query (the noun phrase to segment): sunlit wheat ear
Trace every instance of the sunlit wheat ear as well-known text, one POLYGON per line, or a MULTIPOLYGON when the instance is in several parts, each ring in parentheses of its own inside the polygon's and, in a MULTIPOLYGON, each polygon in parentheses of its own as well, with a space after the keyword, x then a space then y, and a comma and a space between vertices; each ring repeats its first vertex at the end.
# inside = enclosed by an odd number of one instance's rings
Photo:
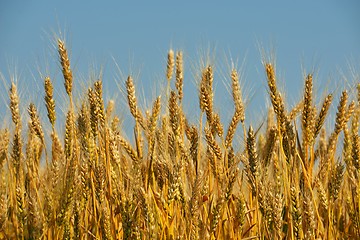
POLYGON ((220 218, 223 210, 225 199, 223 198, 219 198, 215 206, 212 210, 211 214, 210 227, 210 233, 214 235, 215 237, 215 232, 219 224, 221 219, 220 218))
POLYGON ((312 140, 313 134, 313 127, 312 125, 314 116, 313 111, 313 95, 313 78, 311 74, 309 74, 306 78, 305 83, 304 98, 304 102, 302 114, 302 121, 303 141, 303 145, 304 149, 309 143, 310 145, 312 140))
POLYGON ((205 130, 205 134, 206 140, 213 153, 214 153, 218 160, 219 161, 221 161, 223 158, 222 152, 220 147, 215 140, 215 139, 209 127, 206 127, 205 130))
POLYGON ((31 125, 36 134, 39 138, 43 144, 45 143, 44 134, 43 130, 41 126, 39 116, 38 116, 36 108, 34 104, 32 102, 29 106, 28 111, 31 121, 31 125))
POLYGON ((213 92, 212 93, 213 89, 213 80, 214 82, 213 68, 211 65, 207 66, 205 73, 206 71, 206 82, 208 87, 212 94, 213 92))
POLYGON ((86 155, 88 154, 87 150, 88 146, 88 140, 90 129, 91 124, 90 122, 90 118, 88 110, 88 107, 85 101, 81 104, 77 118, 77 127, 80 137, 80 142, 82 147, 84 148, 85 154, 86 155))
POLYGON ((102 216, 100 220, 101 226, 103 240, 104 239, 112 240, 113 238, 111 234, 111 230, 110 215, 110 211, 105 202, 104 204, 103 202, 102 207, 102 216))
POLYGON ((351 166, 351 159, 352 143, 352 135, 351 135, 349 130, 348 127, 345 127, 343 131, 344 136, 343 145, 343 151, 344 160, 347 165, 351 166))
POLYGON ((190 141, 191 143, 189 151, 193 161, 195 168, 195 172, 198 173, 198 164, 199 166, 198 159, 198 153, 199 147, 198 149, 199 143, 199 135, 197 130, 196 127, 192 126, 190 129, 191 132, 190 137, 190 141))
POLYGON ((10 92, 10 108, 12 116, 12 120, 15 126, 15 130, 13 140, 13 145, 11 159, 12 157, 12 163, 15 169, 16 173, 16 178, 20 177, 21 171, 21 167, 22 149, 21 128, 21 123, 19 107, 19 99, 16 86, 13 82, 11 85, 10 92))
POLYGON ((306 239, 312 239, 314 236, 314 232, 316 228, 315 214, 314 209, 312 198, 306 194, 305 194, 303 202, 303 215, 305 227, 306 231, 305 236, 306 239))
POLYGON ((268 63, 265 65, 267 77, 268 83, 269 88, 270 92, 271 101, 273 105, 275 113, 279 112, 279 107, 277 104, 277 94, 276 81, 275 74, 273 66, 269 63, 268 63))
POLYGON ((168 81, 170 81, 172 77, 175 63, 174 58, 174 51, 171 49, 170 49, 167 56, 167 62, 166 77, 168 81))
POLYGON ((327 114, 331 104, 333 98, 332 94, 329 94, 325 99, 322 105, 322 107, 316 120, 314 131, 314 140, 320 132, 321 128, 322 128, 327 114))
POLYGON ((231 73, 232 87, 232 91, 233 99, 235 106, 235 112, 239 112, 241 122, 244 122, 245 118, 244 107, 241 90, 240 87, 239 80, 239 76, 237 71, 235 70, 237 69, 233 69, 231 73))
POLYGON ((140 122, 141 125, 143 121, 139 108, 137 104, 137 100, 136 96, 134 83, 132 77, 130 76, 128 76, 126 83, 126 87, 127 93, 128 103, 130 110, 131 113, 135 120, 140 122))
POLYGON ((213 131, 217 133, 217 135, 221 138, 223 137, 224 131, 221 121, 220 116, 218 113, 214 113, 213 116, 213 129, 214 129, 213 131))
POLYGON ((250 126, 248 131, 246 143, 246 148, 248 156, 249 169, 252 177, 255 181, 256 180, 258 175, 259 175, 258 156, 257 154, 256 143, 255 135, 252 127, 250 126))
POLYGON ((275 186, 272 194, 274 195, 272 206, 273 206, 272 214, 274 219, 275 231, 277 236, 282 236, 282 232, 283 220, 282 218, 283 214, 282 215, 284 203, 283 195, 280 190, 281 186, 280 180, 280 176, 276 176, 274 177, 279 179, 276 184, 278 186, 275 186))
POLYGON ((285 108, 283 100, 280 94, 277 89, 276 82, 275 71, 272 65, 273 64, 268 63, 266 65, 265 63, 265 68, 267 77, 270 97, 274 110, 275 113, 280 124, 282 128, 284 128, 285 120, 286 122, 285 108))
POLYGON ((184 72, 183 65, 183 55, 182 51, 178 51, 176 54, 176 64, 175 62, 176 68, 176 88, 178 92, 179 101, 181 102, 183 98, 183 81, 184 75, 183 70, 184 72))
POLYGON ((345 123, 346 108, 348 99, 348 95, 347 91, 343 91, 341 97, 340 96, 340 101, 337 108, 334 131, 333 132, 329 138, 328 145, 328 153, 331 154, 333 153, 336 147, 336 142, 337 138, 344 126, 346 122, 345 123))
POLYGON ((45 77, 44 84, 45 92, 45 96, 44 98, 47 111, 48 114, 47 115, 50 122, 52 126, 52 128, 54 128, 56 119, 55 106, 55 101, 53 97, 53 86, 50 78, 49 77, 45 77))
POLYGON ((204 70, 203 73, 203 77, 201 82, 200 91, 200 108, 205 111, 208 123, 212 126, 213 120, 213 93, 211 85, 212 85, 212 69, 210 66, 204 70))
POLYGON ((119 137, 118 140, 120 144, 125 150, 127 153, 136 164, 138 163, 138 157, 136 152, 133 148, 126 140, 121 137, 119 137))
POLYGON ((15 229, 17 237, 22 238, 24 237, 24 220, 25 216, 24 211, 25 211, 24 200, 23 179, 22 156, 22 146, 21 125, 21 121, 19 109, 19 99, 15 83, 12 82, 9 95, 10 101, 10 108, 12 116, 12 120, 15 126, 15 129, 13 139, 13 143, 11 153, 11 171, 15 172, 15 182, 12 190, 16 194, 14 195, 16 203, 13 205, 15 212, 14 219, 17 225, 15 229))
POLYGON ((70 62, 65 44, 63 40, 59 39, 58 40, 58 51, 60 58, 60 62, 62 67, 62 71, 65 82, 64 83, 65 89, 68 96, 71 96, 73 81, 72 71, 70 67, 70 62))
POLYGON ((299 190, 294 187, 294 186, 290 188, 291 202, 291 210, 293 226, 294 236, 295 234, 296 239, 300 239, 300 233, 302 229, 302 225, 301 227, 302 221, 302 215, 299 202, 299 197, 298 199, 299 194, 299 190))
POLYGON ((96 100, 98 108, 98 117, 100 121, 100 125, 102 129, 103 128, 105 127, 105 115, 103 95, 102 85, 102 81, 100 80, 99 80, 94 83, 94 87, 96 98, 96 100))
POLYGON ((102 163, 102 161, 99 161, 98 165, 97 163, 94 170, 95 182, 95 187, 96 197, 100 205, 101 204, 102 204, 104 200, 104 194, 105 176, 105 171, 104 166, 102 163))
POLYGON ((231 73, 232 87, 232 91, 233 99, 235 107, 235 111, 228 128, 225 141, 225 145, 227 148, 231 146, 232 141, 236 130, 236 128, 239 122, 244 122, 245 119, 244 108, 241 91, 239 83, 239 77, 237 72, 234 68, 231 73))
POLYGON ((238 124, 241 120, 241 112, 235 110, 234 114, 229 125, 226 136, 225 141, 225 145, 227 148, 231 146, 232 144, 233 138, 235 134, 236 128, 238 124))
POLYGON ((349 104, 344 117, 344 122, 343 127, 345 127, 346 123, 349 121, 353 114, 355 110, 356 106, 354 101, 351 101, 350 104, 349 104))
POLYGON ((344 169, 344 165, 341 164, 343 163, 338 162, 333 168, 331 171, 331 173, 329 175, 330 178, 328 183, 329 195, 332 200, 335 201, 338 197, 342 181, 343 181, 344 169))
MULTIPOLYGON (((1 173, 3 165, 5 164, 5 162, 7 155, 10 139, 10 134, 8 129, 3 129, 5 130, 0 130, 0 173, 1 173)), ((1 187, 1 183, 0 185, 1 187)))
POLYGON ((239 224, 239 228, 241 234, 242 230, 242 229, 245 223, 246 219, 246 203, 242 194, 241 193, 238 199, 237 197, 236 205, 236 209, 235 218, 238 222, 239 224))
POLYGON ((225 201, 229 201, 231 197, 233 190, 235 184, 239 173, 241 171, 237 168, 235 168, 230 174, 228 179, 226 188, 223 194, 225 201))
POLYGON ((13 137, 13 143, 12 150, 11 154, 12 166, 15 170, 15 177, 17 181, 22 177, 22 169, 23 151, 22 152, 23 143, 21 137, 19 134, 20 133, 15 133, 13 137))
POLYGON ((52 145, 52 159, 51 166, 52 184, 51 182, 52 189, 51 189, 53 193, 56 193, 57 192, 58 182, 60 181, 59 176, 60 165, 63 163, 59 162, 63 157, 64 150, 58 136, 55 132, 53 132, 51 133, 52 145))
POLYGON ((72 159, 74 150, 75 135, 74 132, 74 116, 72 112, 73 111, 68 111, 67 115, 66 115, 65 134, 64 147, 66 160, 68 164, 72 159))
POLYGON ((336 114, 336 118, 335 127, 334 131, 336 135, 338 135, 342 129, 345 123, 346 109, 346 107, 348 99, 348 95, 347 91, 343 91, 341 96, 340 101, 338 106, 338 110, 336 114))
POLYGON ((149 134, 150 138, 153 138, 155 135, 156 123, 158 118, 160 114, 161 106, 161 96, 159 96, 155 101, 153 104, 152 112, 151 115, 148 128, 149 130, 149 134))
POLYGON ((264 217, 264 222, 269 222, 269 221, 271 217, 271 203, 269 198, 270 196, 271 195, 267 193, 267 189, 265 187, 267 183, 266 183, 264 179, 261 179, 261 181, 258 185, 257 192, 254 180, 251 180, 251 176, 252 175, 248 176, 249 180, 249 182, 251 185, 252 193, 257 195, 258 202, 259 208, 258 206, 258 210, 264 217))
POLYGON ((97 136, 98 131, 99 113, 99 108, 97 99, 96 94, 92 88, 89 88, 88 91, 88 100, 90 108, 90 123, 93 136, 95 139, 97 136))
POLYGON ((170 93, 169 106, 169 114, 170 122, 173 132, 177 138, 180 134, 180 124, 179 107, 177 101, 177 97, 175 91, 171 91, 170 93))
POLYGON ((19 175, 19 178, 17 178, 15 185, 16 208, 16 215, 17 219, 15 220, 17 225, 17 230, 16 228, 17 234, 17 238, 24 238, 24 231, 25 213, 25 208, 24 197, 25 193, 23 187, 23 183, 21 183, 23 176, 22 177, 23 174, 21 170, 18 175, 19 175))
POLYGON ((273 126, 270 129, 268 132, 267 136, 267 140, 263 150, 262 149, 263 161, 263 166, 266 167, 268 166, 270 161, 273 154, 275 154, 274 151, 277 139, 277 128, 273 126))
POLYGON ((20 130, 21 128, 21 123, 19 107, 19 99, 17 91, 17 87, 16 87, 15 83, 11 83, 10 94, 9 93, 10 101, 10 108, 12 116, 12 120, 17 130, 20 130))
POLYGON ((79 202, 75 202, 74 205, 73 209, 74 227, 74 231, 73 236, 75 239, 79 239, 81 238, 81 234, 80 217, 80 212, 81 204, 79 202))
POLYGON ((207 90, 206 79, 206 75, 204 69, 202 72, 200 84, 199 89, 199 107, 202 113, 203 112, 205 111, 205 105, 204 100, 205 100, 203 96, 205 91, 207 91, 206 88, 207 90))

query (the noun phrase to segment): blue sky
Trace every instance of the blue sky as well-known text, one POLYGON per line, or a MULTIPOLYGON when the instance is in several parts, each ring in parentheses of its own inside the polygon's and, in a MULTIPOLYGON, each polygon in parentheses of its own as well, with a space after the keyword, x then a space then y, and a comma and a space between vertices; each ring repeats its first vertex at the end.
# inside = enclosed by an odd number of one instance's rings
POLYGON ((266 79, 261 63, 260 46, 268 51, 275 50, 279 82, 287 92, 290 107, 300 98, 303 84, 303 70, 310 72, 314 71, 317 77, 315 83, 321 96, 323 86, 330 91, 337 91, 344 84, 343 71, 348 80, 346 84, 353 86, 354 81, 349 70, 349 64, 354 65, 359 74, 360 58, 360 2, 355 0, 341 1, 229 1, 154 1, 21 1, 1 1, 0 3, 0 71, 6 80, 0 84, 1 101, 0 113, 9 112, 6 108, 8 87, 10 76, 16 72, 18 76, 19 87, 25 103, 33 100, 38 105, 42 103, 42 81, 38 72, 47 73, 59 87, 56 95, 58 103, 65 99, 60 69, 54 45, 55 34, 65 36, 70 53, 77 89, 81 93, 81 86, 88 78, 91 68, 97 73, 104 67, 104 83, 107 99, 113 98, 122 102, 115 80, 123 87, 123 79, 118 77, 117 63, 125 76, 131 73, 135 75, 138 87, 143 89, 148 107, 165 83, 166 54, 170 47, 176 50, 183 50, 185 57, 185 100, 187 111, 192 114, 198 106, 197 94, 194 82, 194 70, 208 49, 215 60, 217 108, 223 110, 225 105, 224 117, 227 122, 232 112, 231 99, 224 86, 224 82, 229 81, 228 74, 230 58, 239 62, 238 68, 244 60, 242 84, 249 103, 248 117, 255 118, 264 113, 266 94, 266 79))

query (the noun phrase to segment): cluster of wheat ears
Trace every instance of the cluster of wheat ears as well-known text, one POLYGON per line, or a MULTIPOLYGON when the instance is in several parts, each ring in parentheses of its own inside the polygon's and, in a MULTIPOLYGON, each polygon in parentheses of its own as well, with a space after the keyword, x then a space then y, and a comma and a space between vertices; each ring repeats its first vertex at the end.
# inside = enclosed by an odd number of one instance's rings
POLYGON ((245 111, 239 79, 239 74, 235 68, 229 74, 234 105, 232 118, 221 122, 219 113, 214 111, 213 66, 209 65, 202 69, 198 88, 200 112, 200 119, 188 119, 182 107, 183 93, 183 53, 169 50, 166 71, 168 91, 153 102, 152 109, 145 111, 138 106, 133 78, 129 76, 126 81, 127 99, 130 112, 134 120, 133 131, 135 141, 129 141, 120 127, 119 118, 113 113, 114 101, 104 102, 101 79, 96 81, 88 89, 80 104, 73 104, 73 76, 64 40, 58 40, 57 44, 66 93, 70 103, 66 112, 64 136, 57 134, 55 104, 52 81, 48 76, 43 79, 45 104, 48 119, 40 119, 36 106, 32 102, 27 108, 29 117, 20 118, 19 97, 16 84, 11 82, 9 95, 12 120, 11 127, 0 130, 0 239, 227 239, 360 239, 360 187, 359 183, 360 153, 359 119, 360 115, 360 82, 354 95, 345 90, 341 94, 332 128, 325 130, 324 123, 332 103, 333 95, 329 93, 323 100, 322 105, 316 107, 313 92, 313 78, 311 74, 305 77, 303 99, 292 109, 288 109, 277 87, 274 63, 263 61, 271 105, 265 125, 259 130, 245 124, 245 111), (243 131, 243 144, 233 144, 234 135, 243 131), (44 131, 43 124, 51 124, 51 130, 44 131), (22 126, 23 119, 28 120, 28 126, 22 126), (175 88, 171 90, 171 80, 175 88))

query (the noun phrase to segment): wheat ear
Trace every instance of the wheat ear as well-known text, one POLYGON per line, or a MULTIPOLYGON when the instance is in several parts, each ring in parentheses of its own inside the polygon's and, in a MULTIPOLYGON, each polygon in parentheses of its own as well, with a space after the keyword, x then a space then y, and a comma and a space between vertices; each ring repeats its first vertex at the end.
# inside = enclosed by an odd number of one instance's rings
POLYGON ((49 120, 51 124, 53 129, 54 129, 56 119, 55 106, 55 101, 53 97, 53 86, 50 77, 45 77, 44 84, 45 91, 45 95, 44 99, 48 114, 47 115, 49 120))
POLYGON ((64 84, 66 92, 70 98, 71 95, 73 82, 73 78, 72 71, 70 67, 70 62, 64 40, 58 39, 58 51, 60 58, 60 62, 62 67, 62 71, 64 78, 65 82, 64 84))

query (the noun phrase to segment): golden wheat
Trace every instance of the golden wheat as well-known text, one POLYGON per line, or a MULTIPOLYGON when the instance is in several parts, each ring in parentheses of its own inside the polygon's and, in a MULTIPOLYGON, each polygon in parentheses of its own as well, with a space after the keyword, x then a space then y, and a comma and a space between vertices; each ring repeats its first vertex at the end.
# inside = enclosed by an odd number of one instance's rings
POLYGON ((198 70, 201 76, 198 88, 200 120, 187 115, 183 107, 184 61, 182 52, 169 50, 166 69, 167 90, 154 100, 151 109, 141 109, 138 104, 134 80, 130 75, 125 82, 127 104, 135 121, 133 126, 121 126, 122 118, 115 112, 115 100, 104 102, 103 79, 97 80, 76 102, 72 99, 75 86, 68 53, 63 40, 57 41, 66 94, 70 97, 70 107, 64 110, 66 117, 58 117, 55 108, 54 87, 49 77, 44 78, 44 100, 48 121, 42 120, 41 107, 32 103, 28 105, 29 120, 23 117, 16 83, 11 83, 9 97, 12 126, 1 128, 0 134, 0 239, 259 239, 356 239, 360 234, 359 192, 360 140, 359 132, 360 100, 360 84, 357 84, 357 100, 353 102, 348 90, 343 89, 335 117, 328 113, 334 96, 328 93, 319 108, 314 104, 315 94, 312 74, 306 76, 303 96, 292 109, 286 109, 286 99, 281 95, 276 82, 274 63, 265 63, 264 68, 271 104, 265 124, 266 128, 252 129, 259 122, 245 122, 245 108, 237 70, 233 69, 228 74, 234 106, 233 116, 223 121, 222 112, 217 112, 214 100, 214 81, 217 81, 216 66, 210 65, 198 70), (242 123, 243 136, 238 136, 237 125, 242 123), (324 123, 329 120, 335 125, 330 131, 324 123), (124 136, 133 130, 133 141, 124 136), (175 85, 171 84, 175 67, 175 85), (50 163, 46 166, 40 162, 46 159, 50 163), (55 122, 62 121, 62 130, 55 122), (29 124, 23 127, 22 122, 27 120, 29 124), (224 134, 225 122, 229 123, 224 134), (203 113, 206 123, 202 124, 203 113))

